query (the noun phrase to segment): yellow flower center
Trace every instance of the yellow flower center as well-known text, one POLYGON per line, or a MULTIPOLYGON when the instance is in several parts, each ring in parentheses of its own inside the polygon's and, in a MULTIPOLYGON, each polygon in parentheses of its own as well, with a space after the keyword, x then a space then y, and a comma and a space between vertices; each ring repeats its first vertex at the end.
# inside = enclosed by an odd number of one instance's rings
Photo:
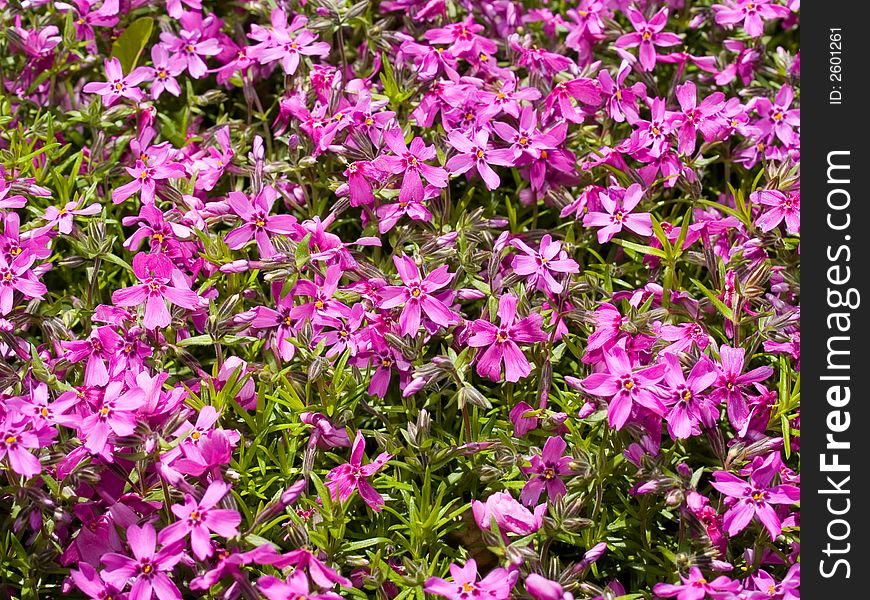
POLYGON ((11 445, 17 442, 17 437, 13 435, 10 435, 6 437, 5 442, 7 445, 11 445))
POLYGON ((411 295, 415 298, 419 298, 421 296, 422 292, 419 288, 415 288, 411 291, 411 295))
POLYGON ((554 469, 550 468, 548 468, 544 470, 543 475, 544 479, 549 480, 551 480, 555 478, 555 473, 554 469))
POLYGON ((150 574, 153 569, 153 567, 149 564, 145 564, 142 568, 143 575, 144 574, 150 574))
POLYGON ((470 593, 474 591, 474 586, 471 582, 466 582, 462 584, 462 588, 465 593, 470 593))
POLYGON ((323 300, 317 299, 314 304, 315 308, 319 310, 323 309, 324 305, 323 300))
POLYGON ((265 225, 265 220, 262 218, 257 218, 254 223, 256 227, 264 227, 265 225))

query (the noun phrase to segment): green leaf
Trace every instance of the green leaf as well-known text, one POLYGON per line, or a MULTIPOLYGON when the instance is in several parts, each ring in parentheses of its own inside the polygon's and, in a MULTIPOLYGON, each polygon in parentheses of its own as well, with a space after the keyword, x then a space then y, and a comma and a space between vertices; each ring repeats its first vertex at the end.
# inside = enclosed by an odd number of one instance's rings
POLYGON ((650 246, 638 244, 624 240, 618 239, 612 239, 611 242, 622 247, 644 254, 649 254, 664 259, 668 258, 664 251, 650 246))
POLYGON ((141 17, 132 23, 119 37, 114 43, 112 47, 111 57, 116 58, 120 61, 123 73, 129 74, 135 67, 145 46, 150 38, 153 28, 153 19, 150 17, 141 17))
POLYGON ((692 278, 691 280, 717 308, 727 320, 734 322, 734 315, 732 310, 726 305, 712 292, 696 279, 692 278))

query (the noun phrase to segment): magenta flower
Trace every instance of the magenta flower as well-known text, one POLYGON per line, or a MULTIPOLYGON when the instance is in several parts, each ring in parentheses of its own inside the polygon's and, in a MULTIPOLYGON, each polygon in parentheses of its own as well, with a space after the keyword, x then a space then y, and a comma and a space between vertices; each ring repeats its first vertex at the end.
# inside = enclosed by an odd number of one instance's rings
POLYGON ((598 196, 600 203, 607 213, 597 212, 589 212, 584 216, 583 225, 587 227, 592 226, 601 228, 598 232, 598 243, 604 243, 610 240, 625 228, 639 235, 647 237, 653 235, 651 213, 635 213, 631 212, 642 199, 643 191, 640 185, 635 183, 629 186, 620 200, 615 199, 615 190, 611 189, 608 193, 599 192, 598 196))
POLYGON ((216 480, 211 482, 198 503, 189 493, 185 495, 184 505, 172 505, 171 510, 179 520, 160 531, 158 540, 163 545, 168 545, 179 541, 190 535, 192 551, 201 561, 214 554, 210 538, 212 532, 224 538, 230 538, 238 535, 238 526, 242 520, 238 511, 212 508, 228 493, 229 486, 222 481, 216 480))
POLYGON ((537 573, 530 573, 524 582, 525 588, 529 595, 536 600, 569 600, 573 598, 570 594, 564 591, 562 586, 558 583, 545 578, 537 573))
POLYGON ((557 83, 545 101, 546 110, 560 115, 571 122, 578 123, 583 122, 584 114, 580 109, 580 105, 597 105, 601 99, 601 90, 594 80, 583 77, 557 83), (578 104, 577 109, 571 102, 572 97, 578 104))
POLYGON ((493 190, 498 188, 500 184, 500 179, 490 165, 511 166, 516 162, 513 152, 508 149, 488 149, 489 132, 482 129, 470 136, 453 129, 448 135, 448 143, 460 153, 448 160, 445 166, 450 173, 459 174, 464 173, 474 167, 486 184, 487 189, 493 190))
POLYGON ((656 46, 663 47, 675 46, 681 43, 680 37, 673 33, 661 33, 667 22, 668 8, 662 8, 648 22, 637 9, 631 8, 627 12, 629 18, 636 32, 621 35, 614 44, 618 48, 628 48, 640 46, 639 55, 641 65, 645 71, 652 71, 657 61, 656 46))
POLYGON ((288 75, 293 75, 297 70, 301 56, 315 56, 324 57, 328 55, 330 50, 329 44, 325 42, 315 42, 317 36, 303 27, 308 23, 308 18, 300 14, 295 15, 292 21, 288 24, 286 12, 279 8, 273 10, 271 14, 271 31, 260 27, 252 30, 251 37, 261 42, 250 49, 250 57, 258 59, 261 64, 269 64, 276 61, 280 61, 284 71, 288 75))
POLYGON ((449 566, 452 581, 447 581, 438 577, 431 577, 425 581, 424 589, 426 593, 434 594, 452 600, 507 600, 518 577, 518 571, 514 570, 509 571, 503 568, 496 568, 490 571, 484 579, 477 581, 477 565, 475 559, 469 559, 462 568, 453 563, 449 566))
POLYGON ((374 511, 380 512, 384 505, 384 499, 366 480, 380 470, 393 455, 388 453, 382 453, 373 461, 366 465, 361 465, 365 450, 365 441, 361 431, 358 431, 351 450, 350 462, 333 468, 327 475, 325 484, 330 491, 333 498, 343 502, 349 498, 354 490, 358 490, 360 495, 366 504, 374 511))
POLYGON ((651 158, 658 158, 671 151, 671 135, 681 119, 677 113, 666 110, 664 98, 657 97, 653 99, 650 105, 651 116, 649 121, 643 120, 636 121, 637 128, 633 133, 630 139, 622 144, 628 149, 633 152, 648 148, 651 158))
POLYGON ((421 137, 415 137, 412 141, 409 148, 405 143, 402 130, 398 128, 393 128, 384 132, 383 136, 385 142, 394 155, 380 155, 372 162, 375 167, 385 172, 393 174, 403 173, 403 178, 400 190, 399 201, 423 200, 424 192, 421 177, 437 188, 445 188, 448 183, 448 175, 446 169, 425 164, 425 161, 430 160, 436 157, 435 145, 427 147, 421 137))
POLYGON ((279 281, 272 285, 272 291, 275 304, 275 308, 259 306, 252 309, 253 317, 250 322, 252 328, 273 330, 270 334, 269 348, 285 361, 291 360, 295 354, 296 347, 291 341, 294 337, 293 319, 290 315, 293 305, 294 296, 291 291, 282 297, 281 293, 284 282, 279 281))
POLYGON ((542 237, 538 251, 534 250, 522 241, 518 239, 511 240, 511 244, 523 251, 524 255, 515 256, 511 265, 517 275, 526 276, 531 276, 530 281, 538 290, 546 290, 553 294, 558 294, 562 292, 564 286, 554 278, 560 274, 579 272, 579 266, 577 262, 570 258, 563 249, 560 241, 553 241, 552 236, 547 234, 542 237))
POLYGON ((664 388, 669 392, 664 404, 672 406, 666 418, 669 433, 673 439, 684 439, 700 433, 698 426, 699 422, 711 427, 719 415, 714 403, 702 395, 715 382, 718 375, 715 366, 709 358, 703 357, 694 365, 687 378, 684 374, 679 360, 675 354, 669 352, 664 354, 664 360, 668 366, 664 379, 664 388))
POLYGON ((689 577, 680 576, 683 584, 673 584, 659 583, 654 586, 653 591, 659 597, 665 598, 677 596, 677 600, 703 600, 709 597, 715 600, 728 600, 741 591, 741 585, 739 581, 733 580, 726 576, 721 576, 709 582, 697 567, 690 567, 689 577))
POLYGON ((174 65, 177 61, 185 67, 192 78, 197 79, 204 77, 209 71, 203 58, 220 54, 222 50, 218 39, 202 39, 204 32, 201 22, 197 23, 190 21, 186 23, 182 20, 182 29, 177 36, 169 31, 165 31, 160 34, 160 44, 173 54, 170 60, 174 65))
POLYGON ((8 315, 12 310, 14 305, 14 296, 16 291, 20 293, 27 299, 42 299, 44 294, 48 291, 45 285, 36 279, 36 275, 31 270, 36 257, 33 253, 21 251, 13 260, 8 262, 5 254, 0 254, 0 316, 8 315))
POLYGON ((623 87, 625 80, 631 72, 631 65, 626 61, 622 61, 615 80, 607 69, 602 69, 598 75, 598 81, 606 98, 605 105, 608 115, 617 122, 627 121, 631 125, 639 120, 639 114, 637 108, 637 99, 646 99, 646 86, 641 82, 637 82, 629 87, 623 87))
POLYGON ((242 219, 243 224, 227 234, 225 240, 228 246, 234 250, 239 250, 254 237, 262 258, 268 258, 274 256, 275 250, 270 238, 270 234, 288 235, 294 232, 294 227, 297 221, 292 215, 269 215, 277 197, 277 190, 267 184, 253 200, 243 193, 239 192, 228 192, 227 199, 230 209, 242 219))
POLYGON ((765 136, 774 135, 785 144, 790 145, 799 143, 799 135, 795 133, 794 128, 800 126, 800 108, 790 108, 794 98, 794 89, 785 83, 778 91, 773 101, 765 97, 758 98, 754 105, 755 109, 762 118, 758 124, 765 136))
POLYGON ((750 476, 749 483, 726 471, 718 471, 713 474, 715 480, 711 485, 717 490, 730 497, 737 498, 737 502, 724 514, 723 526, 729 536, 735 536, 749 524, 756 516, 769 533, 771 540, 775 540, 781 533, 782 523, 773 505, 793 505, 800 501, 800 489, 795 485, 779 485, 770 487, 761 481, 762 476, 755 472, 750 476))
POLYGON ((156 552, 157 537, 153 526, 149 522, 141 526, 132 525, 127 528, 127 540, 135 559, 122 554, 111 552, 104 554, 101 560, 107 566, 101 573, 102 580, 119 589, 124 589, 129 581, 132 585, 128 600, 150 600, 155 593, 159 600, 181 600, 182 596, 177 587, 167 575, 182 558, 182 553, 176 544, 164 547, 156 552))
POLYGON ((78 569, 70 570, 70 576, 78 589, 92 599, 104 600, 108 600, 112 598, 121 598, 120 590, 113 586, 109 585, 102 580, 94 567, 90 564, 81 560, 78 564, 78 569))
POLYGON ((109 325, 95 328, 87 339, 80 340, 62 341, 61 345, 68 351, 65 357, 70 363, 76 363, 87 358, 84 380, 85 385, 92 386, 104 386, 109 383, 110 375, 107 366, 107 361, 111 360, 124 343, 123 338, 109 325))
POLYGON ((477 371, 480 376, 499 382, 503 362, 505 371, 505 379, 509 382, 516 382, 530 374, 531 367, 518 344, 527 344, 547 340, 546 334, 542 329, 542 318, 540 314, 533 313, 517 322, 516 317, 518 299, 510 293, 504 293, 499 300, 498 316, 500 321, 498 326, 480 318, 468 326, 473 335, 468 339, 468 345, 476 348, 487 347, 486 351, 477 358, 477 371))
POLYGON ((796 235, 800 233, 800 193, 786 194, 778 190, 759 190, 750 195, 751 200, 763 206, 770 207, 756 219, 755 223, 764 233, 773 230, 784 220, 786 224, 786 230, 789 234, 796 235))
POLYGON ((325 276, 319 284, 303 279, 298 281, 293 292, 294 296, 307 296, 309 301, 293 308, 290 312, 290 318, 295 321, 303 321, 310 318, 315 325, 321 325, 324 318, 346 318, 350 316, 352 310, 333 296, 338 289, 338 284, 344 271, 339 264, 328 266, 325 276))
POLYGON ((534 507, 534 513, 513 498, 509 492, 502 491, 494 493, 487 498, 486 502, 482 502, 472 499, 471 504, 472 512, 478 527, 484 530, 489 530, 494 519, 502 534, 513 533, 520 535, 528 535, 540 529, 547 506, 546 502, 534 507))
POLYGON ((545 488, 551 503, 568 492, 560 476, 571 474, 570 463, 572 457, 563 455, 568 444, 560 437, 548 437, 540 456, 536 455, 531 458, 531 467, 520 467, 525 474, 536 474, 525 485, 520 496, 521 501, 527 506, 535 505, 545 488))
POLYGON ((404 305, 399 321, 402 335, 416 335, 421 323, 422 313, 437 325, 445 327, 459 322, 460 317, 455 313, 441 300, 436 297, 433 293, 449 284, 453 276, 448 270, 448 266, 444 265, 431 272, 423 279, 414 260, 407 256, 394 256, 393 260, 404 286, 386 286, 380 290, 381 300, 379 304, 380 308, 388 309, 404 305))
POLYGON ((132 435, 135 431, 137 420, 135 412, 144 405, 146 400, 144 392, 141 388, 131 388, 122 392, 125 386, 123 381, 112 381, 108 385, 96 410, 82 420, 80 429, 86 439, 84 445, 92 454, 107 455, 108 436, 112 433, 120 437, 132 435))
POLYGON ((745 348, 734 348, 722 345, 720 349, 721 364, 718 368, 719 376, 716 382, 716 389, 710 394, 710 398, 718 403, 727 402, 727 412, 729 420, 734 427, 739 430, 744 426, 749 416, 749 411, 746 399, 745 386, 763 381, 770 377, 774 372, 773 368, 769 366, 758 367, 745 374, 741 374, 744 368, 745 348))
POLYGON ((182 93, 176 77, 184 71, 186 64, 184 58, 178 55, 170 56, 165 46, 160 44, 155 44, 151 50, 151 55, 153 67, 146 67, 149 71, 149 78, 152 82, 150 93, 152 99, 156 100, 165 91, 177 97, 182 93))
POLYGON ((132 181, 112 191, 112 202, 118 205, 135 193, 140 191, 140 197, 143 204, 154 204, 157 181, 161 180, 186 177, 186 172, 183 166, 177 162, 170 162, 149 165, 141 160, 137 160, 134 168, 124 167, 129 175, 133 177, 132 181))
POLYGON ((764 570, 760 569, 752 576, 752 580, 756 588, 757 592, 748 596, 749 600, 799 600, 800 596, 799 592, 800 584, 800 562, 793 564, 782 580, 778 582, 768 573, 764 570))
POLYGON ((95 203, 83 208, 79 208, 79 201, 71 201, 62 207, 58 208, 54 206, 47 206, 44 217, 48 221, 47 226, 50 227, 57 226, 59 233, 69 235, 72 231, 74 216, 89 216, 97 214, 102 210, 99 204, 95 203))
POLYGON ((139 253, 133 258, 133 270, 140 283, 114 292, 112 296, 113 305, 125 307, 145 304, 143 325, 149 330, 168 326, 172 320, 165 301, 193 311, 201 306, 201 300, 198 294, 190 289, 185 281, 176 271, 171 262, 165 255, 139 253))
POLYGON ((693 154, 696 144, 697 132, 700 131, 708 142, 714 140, 724 126, 718 115, 725 105, 725 95, 720 92, 715 92, 706 97, 699 105, 697 101, 696 85, 690 81, 676 87, 676 96, 683 112, 682 123, 678 132, 678 152, 685 154, 693 154))
POLYGON ((28 450, 40 448, 38 435, 26 429, 28 422, 26 418, 22 419, 19 413, 9 410, 0 424, 0 459, 6 457, 13 472, 29 478, 40 473, 42 469, 38 458, 28 450))
POLYGON ((100 95, 105 106, 109 107, 121 98, 127 98, 138 102, 142 100, 144 96, 137 86, 148 78, 150 72, 147 67, 139 67, 135 69, 128 75, 124 76, 119 58, 112 58, 104 61, 107 82, 89 82, 83 88, 84 93, 96 94, 100 95))
POLYGON ((340 600, 341 596, 332 592, 311 592, 308 579, 304 571, 297 569, 292 572, 285 581, 272 576, 263 576, 258 579, 257 586, 266 598, 270 600, 340 600))
POLYGON ((719 4, 713 5, 716 23, 722 25, 731 25, 742 24, 748 36, 755 38, 762 36, 764 31, 764 20, 783 18, 789 17, 790 11, 786 6, 779 5, 767 0, 739 0, 735 2, 729 2, 725 5, 719 4))
POLYGON ((608 372, 594 373, 582 380, 581 385, 585 391, 598 396, 610 398, 608 409, 609 424, 618 430, 623 428, 631 413, 633 407, 636 403, 660 416, 664 415, 666 410, 658 396, 660 392, 656 385, 664 377, 666 366, 661 364, 634 371, 629 357, 623 348, 615 346, 603 354, 608 372))

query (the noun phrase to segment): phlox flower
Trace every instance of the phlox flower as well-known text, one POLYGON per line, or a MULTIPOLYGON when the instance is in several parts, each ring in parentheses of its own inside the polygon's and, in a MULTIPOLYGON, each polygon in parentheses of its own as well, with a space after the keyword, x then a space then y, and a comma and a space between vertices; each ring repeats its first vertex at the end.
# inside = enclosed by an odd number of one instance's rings
POLYGON ((459 153, 448 160, 445 166, 448 172, 457 174, 465 173, 473 167, 483 179, 487 189, 493 190, 498 188, 500 184, 500 179, 490 165, 511 166, 516 161, 513 152, 508 149, 493 149, 488 147, 489 134, 486 130, 482 129, 471 135, 454 130, 448 134, 448 143, 456 149, 459 153))
POLYGON ((721 361, 718 367, 719 376, 715 384, 715 388, 709 397, 719 404, 724 400, 727 404, 727 412, 729 420, 734 427, 739 430, 743 428, 749 416, 749 410, 746 399, 746 386, 766 380, 774 373, 773 368, 765 365, 754 369, 744 374, 745 348, 734 348, 724 345, 719 348, 721 361))
POLYGON ((181 88, 175 78, 184 71, 186 64, 184 58, 178 55, 170 56, 165 46, 160 44, 156 44, 151 48, 152 67, 146 67, 149 71, 149 78, 152 82, 150 94, 152 99, 156 100, 165 90, 177 98, 181 93, 181 88))
POLYGON ((482 530, 489 530, 493 519, 502 534, 512 533, 520 535, 528 535, 540 529, 547 506, 546 502, 535 507, 533 512, 514 499, 509 492, 504 491, 491 494, 484 503, 473 499, 471 503, 472 513, 477 524, 482 530))
POLYGON ((91 453, 103 456, 107 455, 108 438, 110 434, 122 437, 132 435, 135 431, 135 427, 137 422, 136 413, 145 403, 145 394, 141 388, 135 387, 124 390, 125 386, 124 381, 113 381, 108 384, 101 400, 94 411, 83 419, 80 427, 82 436, 85 440, 84 445, 91 453))
POLYGON ((709 427, 716 421, 719 412, 714 403, 702 395, 715 381, 718 375, 714 365, 709 358, 703 357, 693 366, 688 376, 684 375, 680 361, 674 353, 663 353, 664 362, 668 365, 663 382, 662 387, 667 393, 665 404, 671 407, 666 419, 668 424, 668 431, 673 439, 682 439, 701 432, 698 428, 699 422, 709 427))
POLYGON ((770 486, 762 481, 762 476, 754 471, 747 482, 733 474, 725 471, 718 471, 713 474, 714 480, 711 485, 717 490, 730 497, 737 499, 736 503, 724 514, 723 526, 729 536, 735 536, 748 526, 753 517, 757 518, 769 533, 771 540, 775 540, 781 533, 782 523, 773 505, 791 505, 800 501, 800 491, 797 486, 785 485, 770 486))
POLYGON ((691 566, 688 577, 680 576, 682 584, 673 584, 659 583, 654 586, 653 591, 656 596, 663 598, 675 597, 679 600, 703 600, 708 597, 717 600, 728 600, 741 591, 741 583, 726 576, 720 576, 710 581, 706 579, 700 569, 691 566))
POLYGON ((119 204, 138 191, 143 204, 153 204, 155 200, 155 190, 159 180, 182 178, 186 176, 186 171, 181 163, 169 161, 157 164, 138 159, 133 167, 125 167, 125 169, 134 180, 112 191, 112 203, 119 204))
POLYGON ((165 255, 139 253, 133 259, 133 270, 140 283, 114 292, 112 296, 113 304, 124 307, 145 304, 143 326, 149 330, 168 326, 172 320, 165 301, 190 310, 200 308, 201 300, 197 293, 189 289, 188 284, 165 255))
POLYGON ((777 190, 759 190, 750 194, 750 200, 768 208, 760 214, 754 223, 764 232, 772 231, 785 220, 786 230, 789 234, 796 235, 800 233, 800 193, 787 194, 777 190))
POLYGON ((778 582, 768 573, 764 569, 760 569, 750 577, 756 588, 755 592, 746 592, 748 600, 799 600, 800 596, 799 592, 800 584, 800 564, 799 562, 792 565, 782 580, 778 582))
POLYGON ((82 88, 85 93, 100 95, 105 106, 109 107, 123 97, 138 102, 142 100, 144 96, 137 86, 142 82, 148 79, 150 72, 147 67, 138 67, 125 77, 123 73, 120 60, 116 58, 105 60, 104 65, 107 82, 89 82, 82 88))
POLYGON ((480 318, 470 324, 468 329, 473 333, 467 342, 470 347, 487 348, 477 359, 477 373, 482 376, 497 382, 501 376, 502 364, 504 364, 506 382, 516 382, 530 374, 531 366, 518 344, 528 344, 546 340, 546 334, 542 329, 542 316, 535 312, 520 320, 516 319, 518 299, 510 293, 505 293, 499 299, 498 315, 500 322, 498 326, 480 318))
POLYGON ((292 215, 270 215, 273 206, 278 194, 277 189, 267 184, 252 200, 242 192, 228 192, 227 197, 227 202, 231 210, 242 219, 242 224, 231 231, 226 236, 225 241, 230 248, 234 250, 240 249, 252 239, 255 239, 260 253, 263 258, 269 258, 275 255, 275 250, 270 238, 270 234, 289 235, 295 231, 294 227, 297 221, 292 215))
POLYGON ((103 555, 101 560, 107 567, 101 571, 101 576, 104 581, 118 589, 124 589, 129 581, 132 585, 129 595, 129 600, 150 600, 155 593, 159 600, 181 600, 182 596, 175 584, 167 575, 182 558, 182 553, 177 545, 166 546, 157 551, 157 536, 154 528, 149 522, 141 526, 132 525, 127 528, 127 540, 134 558, 118 553, 110 552, 103 555))
POLYGON ((562 437, 554 436, 547 439, 540 455, 532 456, 530 466, 521 468, 524 474, 535 474, 525 485, 520 496, 521 501, 528 506, 535 504, 545 489, 551 502, 556 500, 567 492, 566 486, 560 477, 572 473, 569 467, 571 460, 571 456, 563 456, 567 445, 562 437))
POLYGON ((546 290, 553 294, 560 294, 563 290, 563 285, 557 281, 555 277, 567 273, 579 273, 579 264, 569 257, 567 253, 563 250, 561 241, 554 241, 551 235, 547 234, 541 238, 539 250, 534 250, 521 240, 515 238, 510 244, 520 249, 523 253, 515 256, 511 265, 517 275, 530 276, 530 283, 540 290, 546 290))
POLYGON ((0 459, 6 457, 13 472, 29 478, 40 473, 42 469, 39 460, 30 450, 40 448, 39 438, 28 426, 28 419, 15 411, 9 410, 0 423, 0 459))
POLYGON ((455 313, 441 300, 436 297, 433 293, 449 284, 453 277, 448 271, 448 265, 443 265, 422 278, 418 267, 412 258, 405 256, 394 256, 393 261, 404 285, 400 286, 385 286, 380 291, 381 299, 379 307, 385 309, 404 306, 399 319, 402 335, 416 335, 421 323, 423 313, 435 324, 444 327, 459 322, 460 317, 455 313))
POLYGON ((425 164, 425 161, 430 160, 436 157, 435 146, 426 146, 422 138, 416 136, 408 147, 405 143, 401 128, 392 128, 384 132, 384 142, 395 155, 380 155, 374 160, 373 165, 382 171, 393 174, 403 174, 399 197, 399 201, 423 200, 424 192, 421 177, 437 188, 443 188, 447 186, 448 174, 443 168, 425 164))
POLYGON ((592 374, 582 380, 581 385, 584 390, 595 395, 609 398, 608 415, 609 424, 618 430, 623 428, 627 421, 635 404, 639 405, 660 416, 665 415, 665 408, 658 396, 659 390, 656 385, 665 375, 666 364, 660 364, 634 371, 628 355, 622 347, 615 346, 602 354, 608 371, 592 374))
POLYGON ((708 142, 714 140, 722 128, 721 118, 717 116, 724 106, 726 98, 722 92, 715 92, 704 98, 699 105, 697 99, 697 91, 694 82, 689 81, 676 87, 676 96, 682 110, 682 120, 678 133, 678 151, 682 154, 693 154, 696 144, 697 131, 700 131, 708 142))
POLYGON ((341 596, 333 592, 311 592, 308 578, 303 570, 294 570, 285 581, 272 576, 264 576, 259 578, 257 582, 258 587, 265 597, 270 600, 340 600, 341 596))
POLYGON ((189 494, 185 495, 184 505, 172 505, 171 510, 179 520, 161 530, 158 539, 162 545, 169 545, 181 540, 190 535, 191 547, 198 559, 203 560, 212 555, 214 551, 210 539, 210 533, 215 533, 224 538, 230 538, 238 535, 238 526, 241 521, 241 516, 236 510, 214 509, 215 505, 225 496, 229 489, 227 483, 217 480, 211 482, 202 497, 198 502, 189 494))
POLYGON ((355 489, 359 491, 360 496, 369 507, 376 512, 380 512, 385 504, 382 497, 371 485, 367 480, 383 467, 386 462, 394 456, 388 453, 382 453, 373 461, 366 465, 361 465, 365 450, 365 441, 361 431, 357 431, 351 450, 350 462, 336 467, 329 471, 326 478, 325 485, 330 491, 333 498, 342 502, 348 499, 355 489))
POLYGON ((717 4, 712 7, 715 14, 716 23, 722 25, 733 25, 742 24, 745 31, 752 38, 760 37, 764 31, 764 20, 778 19, 788 17, 790 13, 789 9, 770 0, 740 0, 724 4, 717 4))
POLYGON ((303 27, 308 23, 308 18, 304 15, 298 14, 293 17, 292 21, 288 24, 288 16, 284 10, 277 8, 271 12, 271 29, 267 30, 261 27, 253 28, 250 37, 261 42, 250 49, 250 54, 253 58, 257 58, 261 64, 269 64, 280 60, 284 72, 288 75, 293 75, 297 70, 301 56, 315 56, 326 57, 331 49, 327 42, 315 42, 317 36, 303 27))
POLYGON ((609 116, 617 122, 627 121, 631 125, 639 120, 639 114, 637 108, 637 99, 646 99, 646 86, 641 82, 637 82, 628 87, 624 87, 624 82, 632 70, 631 66, 627 61, 623 61, 620 66, 615 79, 611 75, 607 69, 602 69, 599 73, 597 78, 602 92, 605 97, 605 107, 609 116))
POLYGON ((635 183, 629 186, 620 200, 612 190, 605 193, 599 191, 598 198, 606 213, 600 212, 589 212, 584 216, 583 223, 585 227, 593 226, 602 228, 598 232, 598 243, 604 243, 610 240, 625 228, 639 235, 647 237, 653 235, 651 213, 631 213, 643 197, 643 191, 640 185, 635 183))
POLYGON ((496 568, 490 571, 482 580, 478 581, 477 564, 474 559, 470 559, 461 567, 453 563, 449 566, 452 581, 447 581, 438 577, 431 577, 425 581, 424 589, 426 593, 434 594, 452 600, 507 600, 518 577, 518 571, 514 570, 509 571, 503 568, 496 568))
POLYGON ((673 33, 661 32, 667 23, 668 9, 664 7, 659 11, 647 22, 642 13, 634 8, 630 8, 627 13, 635 32, 622 35, 614 43, 617 48, 623 48, 640 47, 639 52, 640 63, 645 71, 653 71, 657 61, 656 46, 663 47, 675 46, 681 43, 680 37, 673 33))
POLYGON ((99 213, 102 209, 98 202, 83 208, 79 208, 80 202, 76 201, 71 201, 62 207, 58 208, 54 206, 47 207, 44 216, 47 222, 45 227, 52 227, 57 226, 59 233, 67 235, 72 232, 73 222, 74 216, 91 216, 99 213))
POLYGON ((31 268, 37 256, 29 252, 22 251, 13 260, 8 261, 5 255, 0 255, 0 317, 12 313, 15 292, 19 292, 27 299, 42 299, 48 290, 44 284, 37 280, 36 276, 31 268))

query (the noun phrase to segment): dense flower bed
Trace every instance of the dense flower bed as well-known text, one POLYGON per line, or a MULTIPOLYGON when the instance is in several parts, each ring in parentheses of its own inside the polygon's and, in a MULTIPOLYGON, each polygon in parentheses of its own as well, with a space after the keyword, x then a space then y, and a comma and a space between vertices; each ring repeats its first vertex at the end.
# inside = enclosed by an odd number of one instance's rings
POLYGON ((326 0, 213 2, 197 0, 0 1, 0 169, 0 597, 148 600, 182 598, 536 598, 797 599, 799 595, 800 240, 798 0, 649 1, 645 0, 326 0))

